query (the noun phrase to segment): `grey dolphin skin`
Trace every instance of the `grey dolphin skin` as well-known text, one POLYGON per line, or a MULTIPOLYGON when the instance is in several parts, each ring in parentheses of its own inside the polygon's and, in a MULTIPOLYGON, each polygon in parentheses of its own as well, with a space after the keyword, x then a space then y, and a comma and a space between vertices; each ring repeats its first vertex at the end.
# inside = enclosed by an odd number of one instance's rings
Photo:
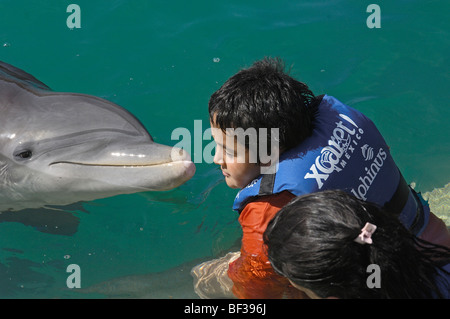
POLYGON ((118 105, 97 97, 82 94, 53 92, 44 84, 29 74, 11 65, 0 62, 0 212, 42 207, 49 205, 66 205, 81 201, 86 201, 118 195, 146 191, 160 191, 175 188, 190 179, 195 174, 195 167, 188 153, 183 150, 155 143, 143 125, 130 113, 118 105))

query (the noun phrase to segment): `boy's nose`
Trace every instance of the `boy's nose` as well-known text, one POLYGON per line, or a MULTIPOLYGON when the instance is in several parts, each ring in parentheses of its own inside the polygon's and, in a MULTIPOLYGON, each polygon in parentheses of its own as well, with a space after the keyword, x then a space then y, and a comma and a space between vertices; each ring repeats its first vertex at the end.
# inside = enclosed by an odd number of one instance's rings
POLYGON ((214 163, 218 165, 222 165, 224 163, 223 159, 223 155, 221 151, 220 151, 216 148, 215 154, 213 160, 214 163))

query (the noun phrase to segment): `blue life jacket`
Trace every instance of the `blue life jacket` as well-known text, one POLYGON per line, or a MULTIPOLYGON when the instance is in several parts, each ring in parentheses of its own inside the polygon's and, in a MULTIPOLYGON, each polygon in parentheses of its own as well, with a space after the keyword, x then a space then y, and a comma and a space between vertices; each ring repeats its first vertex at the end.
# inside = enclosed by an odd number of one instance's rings
POLYGON ((295 147, 281 154, 277 169, 275 174, 262 174, 250 183, 237 194, 232 208, 240 213, 248 202, 252 201, 255 197, 279 193, 286 190, 297 196, 314 192, 333 189, 341 189, 363 200, 373 202, 384 207, 398 216, 401 222, 417 236, 421 233, 428 222, 429 212, 420 200, 416 193, 407 185, 395 163, 382 136, 372 121, 356 110, 342 103, 333 97, 324 95, 319 105, 314 122, 314 127, 312 135, 295 147))

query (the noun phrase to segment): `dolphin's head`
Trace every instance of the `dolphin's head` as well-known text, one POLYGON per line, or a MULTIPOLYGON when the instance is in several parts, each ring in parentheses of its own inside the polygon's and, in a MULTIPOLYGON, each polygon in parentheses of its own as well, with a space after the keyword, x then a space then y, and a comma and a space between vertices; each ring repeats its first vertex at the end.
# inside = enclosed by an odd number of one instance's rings
POLYGON ((108 101, 88 95, 68 93, 57 93, 40 89, 32 89, 12 81, 4 81, 0 81, 0 210, 17 209, 47 205, 61 205, 133 192, 167 190, 178 186, 190 179, 196 171, 188 153, 183 150, 155 143, 143 125, 131 114, 119 106, 108 101))

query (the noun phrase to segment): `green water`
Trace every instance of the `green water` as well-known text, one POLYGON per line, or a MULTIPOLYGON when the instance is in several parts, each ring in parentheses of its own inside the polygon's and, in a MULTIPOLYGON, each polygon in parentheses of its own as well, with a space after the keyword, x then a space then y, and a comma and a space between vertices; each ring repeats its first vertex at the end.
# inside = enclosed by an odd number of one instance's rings
MULTIPOLYGON (((80 92, 106 98, 128 109, 142 121, 157 142, 172 145, 171 134, 176 127, 194 128, 194 119, 203 120, 205 130, 208 122, 207 105, 209 97, 229 77, 241 68, 265 56, 281 56, 292 68, 291 74, 309 84, 315 94, 328 93, 362 111, 376 123, 390 146, 395 159, 407 180, 416 182, 416 189, 426 192, 442 187, 450 181, 449 160, 450 156, 448 91, 450 44, 448 15, 450 5, 449 1, 378 1, 381 11, 381 29, 369 29, 366 24, 368 1, 355 0, 347 1, 208 1, 98 0, 44 1, 0 0, 0 59, 27 71, 56 91, 80 92), (71 30, 66 26, 67 5, 77 3, 81 10, 81 28, 71 30)), ((214 165, 198 162, 196 176, 179 188, 170 192, 125 195, 84 204, 84 208, 71 213, 80 219, 77 232, 71 236, 47 234, 19 223, 0 223, 0 298, 75 298, 80 295, 66 289, 66 266, 77 263, 81 269, 81 284, 85 287, 120 276, 158 272, 198 258, 212 257, 225 251, 239 239, 240 229, 231 207, 236 191, 226 187, 220 172, 214 165)))

